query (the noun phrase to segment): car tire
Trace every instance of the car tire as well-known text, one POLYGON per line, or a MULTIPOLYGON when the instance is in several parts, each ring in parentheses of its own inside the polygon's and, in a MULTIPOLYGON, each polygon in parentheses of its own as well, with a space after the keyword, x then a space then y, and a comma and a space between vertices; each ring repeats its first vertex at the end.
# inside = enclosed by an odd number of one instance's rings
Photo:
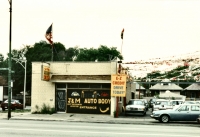
POLYGON ((167 123, 171 120, 170 119, 168 115, 163 115, 161 116, 159 121, 161 121, 163 123, 167 123))
POLYGON ((5 111, 5 108, 2 108, 3 111, 5 111))

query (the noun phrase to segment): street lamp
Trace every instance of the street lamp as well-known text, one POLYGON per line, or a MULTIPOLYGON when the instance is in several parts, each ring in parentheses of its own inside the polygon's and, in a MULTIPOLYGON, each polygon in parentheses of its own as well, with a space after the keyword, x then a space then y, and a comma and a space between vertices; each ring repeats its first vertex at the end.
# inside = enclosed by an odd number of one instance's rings
POLYGON ((23 59, 13 58, 11 58, 17 62, 15 63, 18 63, 23 67, 25 71, 24 78, 24 86, 23 99, 23 105, 25 109, 25 104, 26 100, 25 96, 26 92, 26 70, 27 62, 26 57, 23 57, 23 59), (23 64, 24 61, 24 66, 23 64))
POLYGON ((10 5, 10 12, 9 10, 10 14, 10 25, 9 40, 9 57, 8 72, 8 119, 11 118, 11 111, 10 107, 11 105, 11 69, 12 71, 11 66, 11 36, 12 32, 11 34, 12 26, 12 0, 8 0, 8 1, 10 5))

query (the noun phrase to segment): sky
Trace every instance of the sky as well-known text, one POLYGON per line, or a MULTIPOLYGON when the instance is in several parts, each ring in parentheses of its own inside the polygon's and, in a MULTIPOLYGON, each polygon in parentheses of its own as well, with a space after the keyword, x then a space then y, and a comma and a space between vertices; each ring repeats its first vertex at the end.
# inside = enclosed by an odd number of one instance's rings
MULTIPOLYGON (((110 47, 117 47, 124 57, 125 62, 155 58, 166 57, 183 54, 200 50, 200 8, 199 10, 200 0, 12 0, 12 38, 11 49, 20 49, 27 45, 32 45, 42 40, 46 40, 44 35, 49 26, 53 23, 53 41, 62 43, 66 48, 78 46, 80 48, 98 48, 101 44, 110 47), (123 28, 124 28, 124 39, 122 40, 120 35, 123 28)), ((9 27, 10 17, 9 8, 10 6, 8 0, 0 0, 0 53, 6 56, 9 51, 9 27)))

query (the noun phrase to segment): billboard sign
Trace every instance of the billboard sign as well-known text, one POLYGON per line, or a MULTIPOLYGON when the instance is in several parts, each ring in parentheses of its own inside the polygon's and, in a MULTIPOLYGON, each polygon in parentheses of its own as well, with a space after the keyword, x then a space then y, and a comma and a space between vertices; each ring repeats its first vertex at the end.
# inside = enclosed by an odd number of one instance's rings
POLYGON ((77 113, 94 114, 110 114, 110 107, 111 101, 110 94, 110 90, 90 90, 72 89, 68 89, 67 92, 67 113, 77 113))
POLYGON ((126 76, 125 74, 121 74, 117 75, 118 74, 113 74, 111 77, 111 96, 121 97, 125 97, 126 95, 126 76))

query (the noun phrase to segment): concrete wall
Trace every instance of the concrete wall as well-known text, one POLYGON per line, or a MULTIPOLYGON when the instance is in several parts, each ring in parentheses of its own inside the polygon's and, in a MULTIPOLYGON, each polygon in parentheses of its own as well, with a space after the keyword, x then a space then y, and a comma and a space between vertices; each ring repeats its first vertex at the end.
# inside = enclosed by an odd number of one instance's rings
MULTIPOLYGON (((51 75, 109 75, 116 74, 117 70, 117 62, 113 61, 114 62, 49 62, 50 64, 50 69, 51 75)), ((34 106, 38 105, 40 109, 44 103, 50 106, 51 107, 55 107, 55 84, 54 82, 46 81, 42 81, 41 78, 41 65, 47 65, 46 63, 36 62, 32 62, 32 94, 31 105, 32 103, 31 110, 32 112, 36 111, 36 107, 34 106)), ((115 97, 111 97, 111 115, 113 115, 113 113, 116 107, 116 101, 115 97)), ((96 82, 98 81, 93 80, 96 82)))

